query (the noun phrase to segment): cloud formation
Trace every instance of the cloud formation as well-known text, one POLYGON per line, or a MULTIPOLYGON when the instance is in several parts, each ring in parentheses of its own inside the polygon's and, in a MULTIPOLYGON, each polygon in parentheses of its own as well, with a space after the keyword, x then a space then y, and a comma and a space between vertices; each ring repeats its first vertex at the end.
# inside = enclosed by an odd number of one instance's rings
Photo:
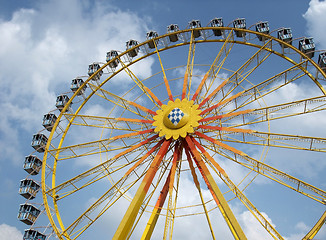
POLYGON ((20 231, 16 228, 12 226, 5 224, 1 224, 0 227, 0 240, 9 240, 7 239, 16 240, 20 240, 24 237, 23 236, 20 231))
POLYGON ((326 41, 325 43, 326 35, 326 30, 325 26, 326 16, 326 1, 312 0, 311 0, 309 4, 309 7, 307 11, 303 16, 306 19, 307 23, 307 31, 313 38, 314 36, 315 43, 318 44, 319 49, 326 49, 326 41))
MULTIPOLYGON (((147 20, 134 13, 123 11, 111 5, 98 2, 73 0, 68 2, 61 0, 59 1, 45 1, 36 9, 21 9, 15 12, 9 21, 0 20, 0 30, 2 34, 0 41, 1 46, 0 53, 0 58, 3 59, 0 69, 1 98, 0 105, 2 112, 0 122, 0 148, 4 159, 9 158, 16 164, 21 163, 23 148, 20 144, 23 137, 30 141, 33 133, 38 129, 42 129, 41 124, 43 114, 54 108, 56 94, 69 91, 70 80, 77 76, 86 75, 88 64, 96 61, 105 62, 105 53, 113 49, 125 51, 125 42, 131 39, 144 40, 147 28, 147 20)), ((147 74, 151 72, 150 64, 143 66, 140 71, 147 74)), ((28 146, 29 142, 24 142, 28 146)))

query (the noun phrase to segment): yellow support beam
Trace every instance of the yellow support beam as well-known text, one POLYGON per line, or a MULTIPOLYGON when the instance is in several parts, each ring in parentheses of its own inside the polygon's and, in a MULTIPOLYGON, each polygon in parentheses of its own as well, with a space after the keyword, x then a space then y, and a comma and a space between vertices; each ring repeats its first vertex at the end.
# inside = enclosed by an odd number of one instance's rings
POLYGON ((131 230, 140 208, 156 173, 163 158, 167 152, 169 146, 172 140, 168 140, 163 143, 161 148, 158 153, 155 157, 152 163, 141 184, 136 193, 125 214, 112 239, 117 240, 122 240, 127 239, 128 235, 131 230))
POLYGON ((326 220, 326 210, 321 217, 315 225, 303 239, 304 240, 310 240, 314 238, 315 236, 319 231, 324 224, 325 224, 326 220))
POLYGON ((218 187, 213 177, 210 173, 204 162, 201 157, 200 153, 197 150, 190 136, 187 136, 185 139, 188 146, 201 173, 218 206, 225 220, 233 235, 235 239, 239 240, 243 240, 247 239, 242 229, 230 208, 227 202, 222 193, 218 187))

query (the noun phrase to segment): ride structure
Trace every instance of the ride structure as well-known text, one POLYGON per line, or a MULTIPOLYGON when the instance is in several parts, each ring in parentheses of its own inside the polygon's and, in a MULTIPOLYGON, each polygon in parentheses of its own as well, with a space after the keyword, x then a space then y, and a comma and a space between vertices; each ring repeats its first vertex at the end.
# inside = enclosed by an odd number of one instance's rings
MULTIPOLYGON (((199 20, 190 21, 186 29, 180 30, 177 24, 168 25, 166 34, 160 36, 156 31, 149 31, 144 42, 129 39, 124 52, 113 50, 108 51, 104 62, 96 62, 89 65, 87 76, 79 76, 71 81, 71 94, 58 95, 55 105, 59 116, 51 112, 45 115, 43 121, 44 130, 51 133, 47 137, 41 131, 33 136, 32 146, 37 154, 43 153, 43 162, 34 155, 26 156, 24 168, 30 175, 37 175, 42 164, 41 184, 44 208, 51 225, 51 234, 33 229, 41 210, 26 202, 20 206, 18 219, 32 227, 25 231, 24 239, 43 239, 55 236, 60 239, 82 239, 86 238, 125 239, 178 238, 181 230, 188 227, 201 238, 217 239, 217 233, 223 232, 224 238, 247 239, 246 226, 239 213, 248 213, 270 239, 284 239, 283 235, 263 212, 272 209, 267 215, 273 215, 281 202, 290 209, 294 201, 322 210, 326 202, 326 191, 308 183, 302 173, 287 169, 284 162, 292 166, 310 162, 326 153, 326 138, 319 132, 307 135, 309 129, 296 127, 310 124, 325 112, 326 95, 325 52, 320 52, 317 64, 313 59, 316 52, 313 38, 293 39, 291 28, 282 28, 271 32, 267 21, 248 27, 244 18, 238 18, 225 27, 222 18, 215 18, 204 28, 199 20), (309 91, 298 94, 298 86, 305 86, 309 91), (267 179, 271 183, 262 189, 259 184, 264 184, 267 179), (282 196, 283 191, 292 192, 286 197, 282 196), (145 74, 150 65, 151 73, 145 74), (292 45, 298 41, 298 49, 292 45), (268 210, 259 210, 261 206, 268 210)), ((40 184, 28 177, 21 181, 20 194, 29 200, 35 199, 40 184)), ((302 239, 313 239, 325 222, 326 213, 323 209, 320 218, 302 239)), ((291 214, 299 214, 296 207, 291 214)))

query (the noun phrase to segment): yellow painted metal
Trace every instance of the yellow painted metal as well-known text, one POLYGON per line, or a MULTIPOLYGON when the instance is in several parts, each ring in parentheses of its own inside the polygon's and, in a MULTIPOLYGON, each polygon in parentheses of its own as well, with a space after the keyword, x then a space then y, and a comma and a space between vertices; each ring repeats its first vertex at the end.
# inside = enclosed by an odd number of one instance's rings
POLYGON ((157 45, 155 41, 153 41, 155 46, 156 51, 160 64, 162 70, 164 83, 168 94, 169 98, 170 101, 174 101, 172 93, 166 76, 165 69, 164 69, 162 61, 158 50, 157 45))
MULTIPOLYGON (((130 69, 127 65, 123 64, 125 63, 119 59, 119 60, 123 66, 123 68, 125 71, 129 76, 138 86, 156 106, 159 107, 156 102, 152 97, 154 95, 153 93, 149 93, 150 91, 150 89, 146 88, 146 87, 130 69)), ((157 97, 156 99, 158 99, 157 97)))
MULTIPOLYGON (((226 59, 232 48, 233 44, 234 43, 230 43, 231 38, 233 40, 234 35, 233 34, 233 30, 232 32, 231 30, 226 39, 218 53, 212 64, 209 69, 204 76, 196 91, 191 99, 195 101, 199 93, 204 85, 208 77, 215 79, 216 77, 219 73, 226 59), (224 58, 220 63, 220 59, 225 52, 225 56, 224 58), (215 68, 217 68, 218 67, 217 71, 215 68), (219 68, 218 66, 219 63, 219 68)), ((203 97, 205 97, 207 93, 208 92, 206 92, 203 97)), ((211 81, 211 84, 213 84, 213 81, 211 81)), ((210 84, 209 89, 211 86, 210 84)))
POLYGON ((214 158, 210 156, 208 152, 194 139, 193 140, 193 141, 199 150, 202 152, 208 163, 217 174, 224 182, 235 195, 247 208, 253 215, 258 221, 274 239, 283 239, 283 237, 278 233, 274 227, 259 211, 249 200, 238 187, 234 184, 226 173, 215 160, 214 158))
POLYGON ((166 140, 163 144, 161 148, 152 163, 150 168, 141 184, 136 193, 130 205, 112 239, 122 240, 126 239, 133 225, 139 210, 145 197, 151 183, 155 175, 159 165, 167 151, 171 141, 166 140))
POLYGON ((160 215, 161 210, 168 192, 168 187, 170 182, 171 172, 171 170, 166 180, 165 185, 164 185, 158 200, 149 219, 143 234, 141 238, 141 240, 147 240, 151 239, 152 234, 154 230, 158 219, 160 215))
POLYGON ((211 233, 212 239, 216 240, 215 236, 211 222, 210 218, 209 217, 205 202, 204 201, 201 190, 200 184, 197 177, 194 167, 192 162, 191 157, 188 151, 186 151, 187 160, 189 165, 194 182, 200 196, 201 201, 205 214, 209 227, 211 233))
POLYGON ((326 220, 326 210, 318 221, 314 226, 307 234, 303 239, 304 240, 312 240, 316 235, 324 224, 325 224, 326 220))
POLYGON ((181 160, 183 148, 179 141, 178 143, 177 141, 174 151, 173 156, 173 161, 171 169, 171 180, 168 187, 169 196, 165 222, 163 237, 164 240, 168 239, 172 239, 173 231, 175 216, 176 207, 178 195, 178 191, 180 176, 181 160), (176 189, 175 194, 174 196, 173 192, 173 190, 176 189), (177 180, 175 181, 176 176, 177 180))
POLYGON ((172 192, 174 184, 174 180, 178 161, 180 161, 181 154, 178 142, 175 146, 174 151, 172 165, 170 172, 164 185, 156 205, 155 206, 148 222, 144 232, 141 239, 148 240, 151 238, 153 232, 155 227, 163 205, 166 197, 168 193, 172 196, 172 192))
POLYGON ((187 60, 186 69, 183 82, 182 93, 181 100, 182 100, 186 97, 188 85, 188 81, 190 77, 191 78, 192 69, 193 65, 191 63, 192 58, 193 60, 195 49, 195 43, 193 33, 193 31, 191 31, 190 43, 189 44, 188 56, 187 60))
POLYGON ((303 136, 294 135, 286 134, 272 133, 256 131, 247 132, 247 134, 256 137, 255 141, 254 139, 249 140, 245 139, 246 140, 236 139, 225 135, 223 141, 230 142, 235 142, 247 144, 258 145, 269 146, 273 147, 286 148, 300 150, 313 151, 322 152, 326 152, 326 138, 303 136))
MULTIPOLYGON (((51 149, 51 141, 54 135, 54 132, 57 127, 63 114, 62 112, 58 118, 53 131, 51 132, 44 156, 43 160, 42 179, 42 185, 44 204, 52 226, 53 226, 54 230, 60 239, 64 239, 60 232, 64 230, 64 227, 57 206, 56 201, 54 201, 55 214, 58 220, 57 221, 61 227, 61 230, 59 230, 52 216, 52 211, 50 207, 48 202, 47 195, 45 194, 47 187, 45 183, 47 166, 48 150, 51 149)), ((100 86, 94 86, 93 91, 85 100, 80 106, 76 112, 76 115, 70 119, 69 118, 69 123, 61 136, 61 140, 57 148, 58 155, 55 150, 53 151, 55 162, 52 168, 53 172, 53 177, 52 186, 56 187, 55 179, 56 171, 57 159, 60 159, 59 155, 63 140, 67 134, 70 127, 73 123, 75 118, 80 110, 90 98, 92 96, 98 92, 96 91, 102 91, 101 86, 107 82, 111 78, 116 74, 112 74, 109 78, 101 83, 100 86)), ((308 76, 317 84, 325 95, 325 91, 317 79, 314 78, 311 73, 308 72, 307 67, 299 66, 300 70, 308 76)), ((269 51, 285 59, 294 64, 298 64, 291 59, 281 54, 270 48, 271 49, 263 49, 269 51)), ((313 67, 319 71, 321 76, 325 77, 325 73, 321 70, 317 64, 309 59, 307 60, 313 67)), ((170 46, 163 49, 157 49, 157 53, 158 52, 175 47, 187 44, 189 43, 181 43, 170 46)), ((234 43, 245 44, 249 46, 258 47, 260 46, 250 43, 251 42, 231 41, 234 43)), ((290 45, 288 46, 291 50, 305 58, 305 55, 290 45)), ((147 54, 134 60, 134 62, 140 61, 146 57, 151 55, 151 53, 147 54)), ((276 43, 280 43, 281 41, 268 35, 264 36, 271 39, 276 43)), ((225 31, 233 32, 233 28, 221 28, 225 31)), ((259 34, 250 30, 243 30, 247 33, 252 34, 259 34)), ((267 171, 257 164, 256 168, 261 171, 267 171)), ((199 43, 204 42, 208 42, 211 40, 203 40, 195 42, 199 43)), ((302 187, 302 182, 298 182, 298 189, 302 187)), ((90 84, 90 80, 87 81, 82 87, 90 84)), ((71 103, 73 98, 77 96, 76 92, 72 98, 71 98, 69 103, 71 103)), ((178 33, 185 33, 190 30, 183 30, 178 33)), ((107 66, 109 64, 105 64, 99 71, 107 66)), ((211 28, 202 28, 205 30, 211 30, 211 28)), ((213 40, 217 42, 220 41, 224 41, 224 39, 220 40, 213 40)), ((130 108, 126 108, 126 110, 130 111, 130 108)), ((282 175, 286 178, 288 175, 282 175)), ((168 36, 169 35, 165 35, 161 38, 168 36)), ((135 113, 140 116, 139 112, 135 113)), ((121 102, 115 102, 119 104, 123 102, 121 102)), ((69 235, 65 237, 69 239, 69 235)), ((124 102, 123 104, 120 106, 124 106, 124 102)))
POLYGON ((172 138, 176 140, 180 137, 185 137, 189 133, 193 133, 195 127, 199 126, 198 121, 202 118, 198 115, 200 114, 200 110, 198 110, 198 105, 194 105, 192 99, 190 102, 186 99, 181 100, 176 98, 175 102, 169 101, 167 105, 162 105, 162 110, 157 110, 157 115, 153 117, 154 121, 153 126, 157 127, 153 130, 158 133, 160 137, 165 136, 166 140, 172 138), (173 109, 179 109, 184 112, 184 116, 179 123, 176 124, 172 123, 168 116, 173 109))
POLYGON ((185 139, 190 149, 190 150, 194 156, 194 159, 199 168, 202 175, 205 180, 205 181, 208 186, 209 190, 211 190, 215 196, 217 200, 217 204, 229 228, 232 233, 234 238, 239 240, 243 240, 247 239, 242 229, 230 208, 222 193, 216 183, 205 164, 195 146, 195 145, 192 140, 188 135, 185 139))
POLYGON ((326 100, 326 96, 319 96, 317 97, 309 98, 296 101, 288 102, 276 105, 258 108, 253 110, 249 115, 256 115, 257 117, 246 122, 239 124, 235 124, 234 127, 236 127, 263 122, 273 120, 301 115, 320 111, 324 111, 326 109, 325 104, 326 100), (300 109, 299 107, 297 111, 285 112, 281 111, 285 109, 295 108, 299 106, 303 107, 300 109), (320 104, 317 106, 313 104, 320 104), (273 113, 276 116, 272 116, 273 113))
POLYGON ((318 202, 323 204, 326 197, 326 192, 316 187, 301 180, 283 172, 266 164, 246 155, 243 156, 232 153, 232 157, 225 151, 221 149, 217 149, 214 145, 208 145, 202 144, 206 147, 226 158, 231 160, 247 168, 256 172, 261 175, 266 177, 280 184, 312 199, 318 202))

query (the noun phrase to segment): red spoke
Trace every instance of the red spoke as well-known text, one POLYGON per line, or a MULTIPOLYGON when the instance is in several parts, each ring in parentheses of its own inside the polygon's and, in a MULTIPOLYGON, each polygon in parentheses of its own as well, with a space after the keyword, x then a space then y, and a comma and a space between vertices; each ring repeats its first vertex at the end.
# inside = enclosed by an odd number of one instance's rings
MULTIPOLYGON (((150 155, 160 146, 161 146, 164 141, 164 139, 161 139, 154 147, 143 156, 140 160, 136 162, 134 166, 127 171, 124 176, 124 177, 128 175, 135 169, 150 155)), ((157 134, 156 136, 158 136, 157 134)))
POLYGON ((196 99, 204 84, 208 77, 209 73, 208 71, 204 76, 201 82, 192 98, 192 100, 195 100, 196 99))
POLYGON ((147 129, 149 130, 145 130, 131 133, 121 135, 115 136, 111 138, 110 139, 110 140, 114 140, 124 138, 128 138, 133 136, 140 135, 148 133, 154 132, 154 129, 147 129))
MULTIPOLYGON (((224 100, 204 110, 199 114, 202 115, 206 113, 212 111, 210 110, 216 109, 216 108, 229 102, 243 94, 246 91, 241 91, 243 92, 240 92, 231 97, 224 100)), ((200 104, 200 107, 204 104, 204 102, 201 106, 200 104)))
POLYGON ((147 112, 153 115, 157 115, 155 114, 157 113, 147 108, 136 103, 132 101, 127 101, 129 104, 145 112, 147 112))

